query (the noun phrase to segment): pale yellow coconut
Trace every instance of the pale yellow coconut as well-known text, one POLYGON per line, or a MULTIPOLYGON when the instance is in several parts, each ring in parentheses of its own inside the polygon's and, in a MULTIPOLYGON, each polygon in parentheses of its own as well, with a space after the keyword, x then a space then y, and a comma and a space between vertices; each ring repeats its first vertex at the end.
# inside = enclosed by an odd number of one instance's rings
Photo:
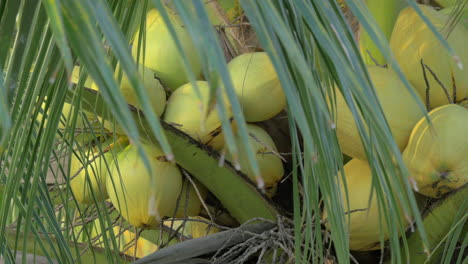
MULTIPOLYGON (((409 137, 414 126, 419 120, 423 116, 423 112, 418 105, 416 101, 393 70, 375 66, 368 66, 369 75, 376 90, 376 93, 394 138, 398 147, 401 151, 406 147, 409 137)), ((341 149, 343 153, 351 157, 363 160, 367 159, 354 118, 344 98, 337 89, 336 98, 337 111, 336 126, 337 134, 341 149)))
MULTIPOLYGON (((267 196, 271 197, 275 194, 277 185, 284 175, 284 169, 282 161, 279 156, 277 148, 271 136, 261 127, 253 124, 247 124, 247 130, 249 134, 249 143, 253 150, 260 170, 260 173, 265 184, 265 188, 267 192, 267 196)), ((247 154, 247 150, 243 147, 239 146, 239 160, 241 167, 241 171, 247 175, 255 183, 256 181, 255 175, 251 166, 250 166, 247 154)), ((231 161, 231 155, 226 155, 226 159, 231 161)), ((236 137, 240 137, 238 134, 236 137)))
MULTIPOLYGON (((372 199, 370 203, 372 182, 372 173, 369 165, 367 161, 362 161, 357 159, 353 159, 344 166, 344 170, 348 194, 348 199, 346 196, 346 192, 343 181, 340 178, 340 189, 342 198, 342 202, 345 212, 351 212, 345 216, 347 222, 350 215, 348 228, 349 232, 349 244, 351 250, 360 251, 367 251, 379 249, 381 247, 380 240, 382 227, 384 240, 387 240, 389 236, 385 216, 379 213, 379 206, 375 190, 372 195, 372 199)), ((328 216, 326 209, 322 215, 325 220, 328 216)), ((327 224, 326 227, 329 229, 331 225, 327 224)))
MULTIPOLYGON (((197 96, 195 88, 192 84, 188 83, 177 89, 168 99, 165 114, 164 112, 163 120, 189 135, 194 139, 204 144, 207 144, 217 148, 224 143, 224 139, 217 137, 221 132, 221 119, 215 106, 210 104, 209 100, 210 88, 207 82, 203 81, 197 81, 196 83, 202 97, 201 101, 197 96)), ((230 112, 229 100, 225 97, 224 102, 230 112)))
MULTIPOLYGON (((142 80, 147 96, 150 100, 151 105, 154 112, 157 116, 161 116, 164 111, 166 102, 166 94, 164 88, 156 77, 154 71, 146 67, 139 65, 138 69, 139 71, 139 76, 142 80)), ((136 107, 142 109, 141 105, 137 97, 136 92, 127 76, 123 72, 119 73, 120 71, 120 65, 117 65, 116 72, 114 76, 120 83, 119 87, 121 92, 127 103, 136 107)), ((99 91, 99 88, 96 83, 92 83, 91 88, 95 90, 99 91)))
MULTIPOLYGON (((393 30, 390 42, 390 46, 403 72, 419 93, 425 99, 427 85, 426 85, 420 61, 429 66, 446 88, 451 99, 456 102, 468 96, 468 51, 467 47, 468 39, 468 29, 459 23, 450 32, 447 39, 448 30, 443 29, 448 21, 450 16, 437 11, 431 7, 426 5, 418 5, 423 12, 445 38, 458 57, 456 61, 442 45, 426 24, 412 8, 407 8, 401 11, 399 15, 393 30), (458 68, 457 62, 463 64, 463 69, 458 68), (454 85, 456 88, 456 98, 453 98, 454 92, 454 85)), ((430 87, 430 94, 429 96, 431 109, 449 103, 448 99, 442 88, 428 70, 426 72, 430 87)))
MULTIPOLYGON (((140 64, 138 68, 139 72, 139 76, 143 81, 144 88, 147 96, 150 101, 153 111, 158 117, 161 116, 164 111, 166 104, 166 93, 163 87, 155 75, 154 71, 140 64)), ((132 86, 126 74, 119 74, 120 69, 120 65, 117 65, 114 77, 120 82, 120 91, 127 103, 141 110, 142 108, 137 96, 136 92, 132 86)), ((125 134, 124 130, 121 127, 112 117, 107 117, 103 124, 106 129, 114 132, 119 135, 125 134)), ((99 90, 99 88, 94 82, 91 87, 93 90, 99 90)))
POLYGON ((87 149, 85 153, 78 153, 72 154, 70 166, 70 187, 77 202, 84 204, 91 204, 102 201, 108 198, 108 195, 106 185, 106 180, 111 163, 117 155, 129 142, 125 140, 110 139, 97 146, 87 149))
POLYGON ((246 121, 251 122, 257 122, 269 119, 281 112, 284 108, 286 104, 286 99, 277 74, 268 56, 265 52, 255 52, 253 53, 246 53, 239 56, 230 61, 227 66, 233 82, 234 88, 242 108, 246 121))
MULTIPOLYGON (((151 9, 147 14, 145 42, 145 57, 143 57, 143 46, 140 47, 140 52, 138 55, 138 46, 140 45, 139 32, 135 33, 135 40, 132 47, 132 54, 135 60, 139 54, 138 61, 154 71, 164 84, 172 90, 176 89, 183 84, 188 82, 188 76, 185 71, 183 58, 177 47, 175 40, 172 37, 167 26, 162 17, 156 9, 151 9)), ((166 9, 169 13, 170 18, 183 49, 188 57, 186 58, 190 64, 195 76, 198 77, 201 73, 201 66, 197 51, 193 43, 187 30, 178 16, 170 9, 166 9)))
POLYGON ((176 165, 166 161, 164 154, 160 149, 154 146, 144 144, 143 147, 145 153, 150 162, 151 171, 147 170, 136 146, 130 145, 123 150, 117 157, 117 163, 113 163, 112 169, 107 182, 107 189, 110 199, 115 207, 126 220, 132 225, 136 227, 147 228, 155 228, 163 217, 172 215, 175 209, 177 198, 182 188, 182 177, 180 172, 176 165))
MULTIPOLYGON (((154 232, 159 232, 155 230, 142 230, 142 232, 137 235, 135 232, 134 228, 126 228, 120 225, 116 225, 112 227, 118 249, 118 251, 129 256, 134 257, 141 258, 153 253, 159 249, 159 247, 144 237, 155 236, 154 232)), ((81 234, 77 241, 83 243, 88 243, 88 241, 92 241, 93 246, 102 248, 105 246, 103 233, 106 233, 107 239, 111 238, 111 234, 108 227, 103 230, 102 226, 98 219, 97 219, 86 225, 89 235, 88 236, 82 225, 75 227, 74 230, 75 234, 81 234)))
POLYGON ((198 216, 192 216, 187 219, 188 220, 169 219, 166 221, 164 221, 164 225, 173 229, 174 230, 178 230, 179 233, 187 237, 195 239, 222 231, 218 227, 208 224, 210 221, 204 217, 198 216))
POLYGON ((443 195, 468 183, 468 109, 458 105, 452 104, 436 108, 428 114, 431 119, 432 125, 431 127, 424 117, 417 123, 411 135, 408 146, 403 153, 403 159, 410 172, 411 180, 414 180, 414 186, 415 190, 422 194, 435 198, 439 198, 443 195))

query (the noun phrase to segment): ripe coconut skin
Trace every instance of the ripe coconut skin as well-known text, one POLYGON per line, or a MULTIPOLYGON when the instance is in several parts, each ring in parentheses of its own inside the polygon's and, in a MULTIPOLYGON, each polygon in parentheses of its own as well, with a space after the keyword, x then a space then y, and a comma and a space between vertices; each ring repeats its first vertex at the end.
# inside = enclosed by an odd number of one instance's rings
MULTIPOLYGON (((249 134, 249 143, 255 154, 256 160, 260 170, 260 173, 265 184, 266 195, 271 198, 276 192, 277 183, 284 177, 284 168, 281 160, 277 153, 278 151, 274 142, 270 135, 260 126, 252 124, 247 124, 247 130, 249 134)), ((256 179, 248 160, 247 151, 243 146, 239 146, 239 162, 241 167, 241 171, 245 174, 255 183, 256 179)), ((231 157, 228 152, 226 156, 227 160, 231 161, 231 157)))
MULTIPOLYGON (((468 42, 468 29, 459 23, 455 26, 446 39, 450 46, 454 50, 460 61, 458 61, 464 65, 463 69, 458 68, 456 61, 442 45, 426 24, 412 8, 406 8, 400 12, 394 27, 390 41, 390 46, 403 72, 408 79, 414 86, 420 95, 425 99, 427 87, 420 62, 421 58, 425 64, 429 66, 446 88, 451 98, 454 94, 453 87, 456 86, 456 98, 451 99, 456 102, 468 96, 468 55, 468 50, 466 46, 468 42)), ((429 82, 430 88, 429 96, 431 109, 449 103, 449 101, 442 88, 437 82, 429 71, 426 70, 427 78, 429 82)), ((429 6, 423 5, 419 5, 424 14, 435 26, 442 35, 446 38, 447 32, 442 30, 449 20, 450 16, 437 11, 429 6)))
POLYGON ((271 118, 280 113, 284 108, 286 104, 286 99, 278 77, 269 57, 265 52, 254 52, 240 55, 233 59, 227 64, 230 75, 244 115, 247 122, 260 122, 271 118))
MULTIPOLYGON (((167 102, 166 109, 163 118, 164 121, 174 126, 187 134, 194 139, 204 144, 208 144, 216 149, 224 143, 224 138, 219 137, 219 133, 221 133, 221 121, 216 107, 209 105, 209 101, 210 89, 209 84, 205 81, 197 81, 196 83, 201 95, 201 102, 198 97, 194 86, 190 83, 185 84, 172 93, 167 102)), ((230 112, 230 106, 227 97, 225 97, 224 104, 230 112)))
MULTIPOLYGON (((188 82, 188 77, 185 72, 183 59, 171 34, 164 20, 157 9, 151 9, 147 14, 145 44, 145 57, 143 57, 143 46, 140 47, 140 54, 138 54, 138 50, 140 43, 139 32, 136 33, 132 48, 132 56, 138 61, 154 71, 161 80, 164 85, 173 90, 188 82)), ((195 76, 201 75, 201 63, 196 49, 189 34, 178 16, 168 8, 166 8, 172 24, 175 28, 176 33, 185 52, 188 61, 195 76)))
MULTIPOLYGON (((414 126, 423 116, 423 112, 418 105, 416 101, 401 81, 395 71, 377 66, 368 66, 368 71, 372 82, 376 90, 376 93, 398 148, 402 151, 406 147, 412 130, 414 126)), ((341 92, 336 91, 336 104, 337 108, 336 125, 337 136, 342 152, 350 157, 365 160, 367 159, 354 118, 341 92)))
POLYGON ((86 158, 84 161, 81 156, 72 155, 70 166, 71 177, 73 177, 70 181, 70 186, 76 201, 82 204, 92 204, 96 201, 99 202, 109 198, 106 186, 106 181, 109 169, 113 160, 119 151, 121 151, 126 144, 122 144, 122 142, 112 139, 111 139, 101 143, 101 149, 97 146, 88 149, 86 153, 86 158))
MULTIPOLYGON (((381 230, 380 222, 382 222, 382 227, 384 240, 387 240, 389 236, 384 214, 381 216, 379 212, 379 206, 376 192, 373 193, 371 202, 369 203, 372 187, 372 173, 368 162, 356 159, 351 159, 343 168, 345 174, 346 184, 348 192, 347 198, 345 187, 340 174, 340 189, 343 202, 344 212, 351 212, 345 216, 349 232, 349 241, 350 249, 356 251, 367 251, 380 249, 381 245, 380 242, 381 230)), ((323 213, 323 218, 327 219, 327 213, 325 209, 323 213)), ((326 227, 329 229, 330 227, 327 223, 326 227)))
POLYGON ((415 182, 415 190, 421 194, 435 198, 439 198, 443 195, 466 184, 468 180, 468 109, 458 105, 450 104, 436 108, 429 113, 429 117, 431 118, 432 126, 428 124, 427 120, 423 118, 418 122, 412 132, 408 146, 403 152, 403 159, 409 170, 411 179, 415 182))
POLYGON ((170 216, 174 213, 176 204, 177 198, 182 188, 182 177, 178 168, 173 164, 167 161, 162 151, 155 146, 143 144, 142 148, 150 162, 151 172, 146 169, 143 159, 139 154, 136 146, 132 145, 127 146, 117 157, 117 163, 113 163, 107 182, 107 188, 110 200, 122 216, 134 227, 151 229, 156 228, 160 221, 165 216, 170 216))

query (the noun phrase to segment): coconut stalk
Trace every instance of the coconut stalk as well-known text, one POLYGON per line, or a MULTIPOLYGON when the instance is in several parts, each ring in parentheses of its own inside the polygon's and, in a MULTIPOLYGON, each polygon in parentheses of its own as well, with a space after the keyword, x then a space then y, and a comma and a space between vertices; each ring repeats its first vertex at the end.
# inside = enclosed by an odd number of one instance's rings
MULTIPOLYGON (((367 0, 366 3, 369 10, 376 22, 374 25, 380 28, 381 31, 385 37, 388 43, 397 17, 402 6, 402 0, 367 0)), ((387 63, 385 58, 376 44, 368 33, 361 23, 360 28, 360 32, 359 43, 360 49, 364 62, 368 65, 384 65, 387 63)))

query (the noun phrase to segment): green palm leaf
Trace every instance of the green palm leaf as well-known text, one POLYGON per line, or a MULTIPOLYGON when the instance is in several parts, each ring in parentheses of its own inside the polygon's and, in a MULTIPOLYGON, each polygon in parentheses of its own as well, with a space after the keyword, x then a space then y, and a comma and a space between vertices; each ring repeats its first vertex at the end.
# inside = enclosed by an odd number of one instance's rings
MULTIPOLYGON (((104 243, 102 250, 94 250, 89 240, 84 246, 70 227, 96 217, 107 228, 117 220, 106 212, 104 201, 85 207, 77 203, 70 189, 70 153, 84 154, 86 149, 74 147, 77 120, 84 109, 97 116, 115 120, 123 129, 133 143, 139 146, 142 139, 162 147, 169 160, 175 160, 209 188, 240 223, 256 216, 274 219, 278 211, 261 193, 262 183, 254 154, 249 144, 246 123, 226 67, 225 53, 201 0, 187 1, 171 1, 194 42, 201 59, 203 76, 211 84, 211 101, 222 98, 218 88, 228 95, 240 137, 234 137, 225 105, 218 105, 228 150, 234 155, 233 165, 218 166, 218 156, 163 122, 153 113, 149 99, 137 74, 137 63, 131 56, 130 45, 136 32, 144 35, 146 11, 151 7, 159 8, 164 21, 170 21, 161 0, 83 0, 1 1, 0 4, 0 156, 0 258, 14 263, 18 250, 25 261, 28 251, 64 263, 107 261, 120 263, 128 261, 112 251, 118 248, 115 232, 103 233, 104 243), (114 77, 117 63, 128 78, 141 105, 142 112, 130 110, 119 89, 119 83, 114 77), (236 172, 238 151, 241 146, 248 150, 248 158, 259 180, 254 183, 236 172), (70 84, 70 73, 78 62, 84 70, 77 85, 70 84), (88 75, 100 87, 99 96, 83 87, 88 75), (68 116, 61 116, 64 103, 70 103, 74 109, 68 116), (201 164, 190 162, 193 152, 200 156, 201 164), (224 191, 221 186, 231 184, 233 189, 224 191), (213 172, 218 173, 223 180, 218 182, 213 172), (244 209, 238 204, 252 202, 244 209), (59 124, 63 124, 65 129, 58 131, 59 124), (244 196, 235 201, 236 193, 244 196)), ((410 185, 404 176, 408 174, 372 86, 353 34, 338 4, 333 1, 281 0, 239 0, 262 49, 270 56, 287 98, 287 111, 292 150, 291 168, 295 239, 294 250, 296 263, 322 263, 334 258, 339 263, 351 262, 347 222, 349 218, 344 213, 339 184, 344 161, 336 136, 334 120, 336 113, 335 92, 341 92, 353 114, 373 173, 372 187, 389 231, 390 263, 406 263, 410 260, 416 237, 419 249, 428 250, 431 244, 410 185), (405 232, 405 224, 414 219, 418 232, 407 239, 396 234, 405 232), (321 214, 323 208, 327 209, 330 232, 324 232, 321 214), (397 209, 400 204, 404 213, 397 209)), ((392 56, 388 42, 361 1, 346 1, 347 5, 387 62, 395 69, 408 88, 409 84, 392 56)), ((437 247, 444 261, 448 262, 454 255, 456 242, 437 247)), ((464 232, 459 223, 452 223, 449 237, 458 241, 464 232)), ((195 83, 196 78, 187 59, 182 55, 190 83, 195 83)), ((439 41, 453 54, 446 41, 438 34, 439 41)), ((421 14, 415 1, 406 1, 421 14)), ((180 41, 176 40, 176 45, 183 54, 180 41)), ((169 23, 171 34, 176 37, 174 29, 169 23)), ((145 55, 144 40, 140 52, 145 55)), ((148 157, 144 157, 145 163, 149 169, 148 157)), ((457 219, 466 219, 461 212, 457 219)), ((429 23, 431 30, 436 32, 435 27, 429 23)), ((97 140, 98 131, 92 135, 97 140)))

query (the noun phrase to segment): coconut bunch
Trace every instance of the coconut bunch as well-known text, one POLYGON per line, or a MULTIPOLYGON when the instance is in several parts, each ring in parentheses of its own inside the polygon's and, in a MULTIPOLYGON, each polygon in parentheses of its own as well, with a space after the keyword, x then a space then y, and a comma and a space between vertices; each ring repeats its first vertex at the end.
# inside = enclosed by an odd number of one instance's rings
MULTIPOLYGON (((132 54, 138 65, 138 72, 156 116, 227 161, 237 165, 247 181, 255 185, 261 176, 268 197, 272 199, 284 174, 284 165, 277 146, 278 139, 261 126, 263 122, 270 121, 286 108, 286 99, 276 71, 267 53, 258 51, 242 53, 228 61, 227 67, 231 83, 247 124, 248 144, 254 153, 261 174, 256 176, 247 157, 247 148, 239 145, 237 158, 229 152, 222 126, 222 118, 229 119, 236 143, 241 141, 238 125, 233 118, 232 102, 226 94, 226 87, 218 83, 204 80, 200 58, 182 21, 168 2, 167 11, 182 45, 182 53, 177 47, 161 15, 155 8, 147 13, 144 46, 138 31, 132 41, 132 54), (196 81, 191 83, 184 67, 184 60, 189 63, 196 81), (220 108, 227 110, 222 115, 220 108)), ((420 5, 423 12, 445 37, 458 56, 455 61, 412 8, 403 9, 396 21, 390 41, 393 53, 417 97, 413 97, 394 69, 386 67, 368 65, 367 69, 377 97, 396 144, 410 173, 409 177, 415 191, 430 197, 439 198, 465 185, 468 177, 468 111, 468 83, 466 67, 460 68, 458 64, 468 65, 468 29, 460 23, 445 31, 449 16, 428 6, 420 5)), ((104 134, 98 141, 86 139, 78 143, 82 151, 72 154, 70 187, 76 200, 84 205, 107 201, 113 205, 130 226, 143 229, 170 228, 186 238, 195 238, 218 231, 206 218, 206 201, 209 196, 207 188, 165 157, 162 150, 155 144, 144 142, 137 146, 128 141, 123 130, 109 117, 101 117, 96 120, 104 134)), ((364 251, 379 249, 388 236, 386 217, 372 187, 373 175, 353 116, 345 100, 336 86, 336 114, 335 118, 337 137, 343 154, 352 158, 337 176, 348 225, 351 250, 364 251)), ((122 73, 118 64, 114 75, 124 99, 132 106, 141 110, 141 105, 126 75, 122 73)), ((210 12, 213 25, 231 17, 219 17, 214 8, 210 12)), ((90 80, 84 85, 98 91, 98 86, 90 80)), ((236 3, 232 7, 222 0, 223 9, 236 8, 236 3)), ((322 216, 327 228, 327 211, 322 216)), ((405 224, 409 219, 401 219, 405 224)), ((78 110, 83 116, 87 113, 78 110)))
MULTIPOLYGON (((416 100, 393 69, 380 66, 368 65, 367 70, 386 119, 396 144, 402 154, 403 160, 409 171, 409 180, 415 192, 431 198, 440 199, 468 183, 468 110, 466 104, 468 97, 468 30, 463 23, 450 24, 450 10, 438 11, 431 6, 419 5, 424 14, 436 27, 457 55, 456 59, 447 51, 414 9, 410 7, 401 10, 394 26, 390 41, 390 46, 401 69, 417 96, 416 100), (428 119, 423 115, 428 114, 428 119), (426 106, 426 110, 420 106, 426 106)), ((342 152, 352 158, 337 176, 341 191, 343 204, 348 222, 350 245, 351 250, 366 251, 379 249, 381 238, 384 242, 388 238, 386 218, 377 201, 375 190, 372 189, 372 182, 377 176, 372 174, 363 145, 351 112, 341 93, 336 91, 336 124, 337 136, 342 152)), ((440 1, 441 5, 452 8, 455 1, 440 1)), ((323 215, 326 224, 327 211, 323 215)))
MULTIPOLYGON (((111 117, 101 117, 97 120, 107 133, 100 141, 80 144, 80 151, 72 154, 70 187, 77 202, 85 206, 101 202, 111 203, 127 223, 133 227, 145 229, 153 229, 164 226, 177 230, 184 236, 194 238, 219 231, 206 218, 206 207, 204 203, 209 191, 201 183, 190 177, 174 163, 168 161, 159 147, 147 142, 142 142, 140 148, 128 141, 122 128, 117 125, 111 117)), ((189 83, 183 67, 183 54, 177 49, 165 23, 156 9, 152 9, 147 13, 145 44, 145 61, 140 54, 139 32, 137 32, 133 41, 132 53, 138 64, 138 76, 143 84, 155 114, 166 122, 213 151, 224 152, 225 160, 232 161, 232 155, 226 151, 224 134, 221 125, 221 116, 217 106, 220 102, 211 98, 211 90, 223 93, 221 97, 230 117, 232 117, 231 103, 225 93, 225 87, 211 87, 201 74, 201 65, 187 31, 178 16, 172 9, 168 8, 169 15, 183 44, 183 50, 198 80, 194 83, 189 83)), ((249 143, 254 152, 266 189, 266 196, 270 197, 274 196, 278 184, 284 175, 283 163, 274 140, 259 124, 276 116, 285 108, 286 100, 276 72, 266 52, 247 52, 236 57, 227 64, 234 90, 242 108, 243 114, 248 123, 249 143)), ((118 82, 120 91, 128 104, 141 110, 141 106, 127 77, 117 64, 114 77, 118 82)), ((247 157, 247 149, 241 148, 239 155, 240 171, 254 184, 256 179, 247 157)), ((84 85, 99 92, 100 87, 91 80, 84 85)), ((240 140, 236 123, 231 121, 236 140, 240 140)), ((79 76, 80 68, 75 68, 77 72, 75 76, 79 76)))

